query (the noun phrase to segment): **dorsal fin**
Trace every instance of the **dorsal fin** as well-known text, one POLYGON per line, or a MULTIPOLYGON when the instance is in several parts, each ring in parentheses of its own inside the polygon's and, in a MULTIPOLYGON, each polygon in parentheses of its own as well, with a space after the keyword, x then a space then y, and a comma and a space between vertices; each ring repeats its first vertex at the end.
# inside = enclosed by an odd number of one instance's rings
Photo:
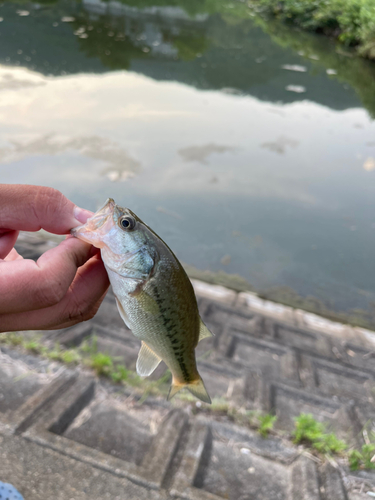
POLYGON ((205 338, 213 336, 213 335, 200 318, 200 329, 198 342, 205 338))
POLYGON ((156 368, 160 364, 161 358, 155 354, 155 353, 146 343, 142 341, 142 345, 138 355, 136 366, 136 370, 139 376, 144 377, 151 375, 156 368))

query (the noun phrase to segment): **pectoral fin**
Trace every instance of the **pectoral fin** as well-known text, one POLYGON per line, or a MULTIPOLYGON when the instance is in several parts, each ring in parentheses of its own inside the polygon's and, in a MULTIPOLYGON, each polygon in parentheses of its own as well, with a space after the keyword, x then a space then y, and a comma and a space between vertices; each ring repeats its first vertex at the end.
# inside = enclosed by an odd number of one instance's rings
POLYGON ((142 345, 138 355, 138 357, 136 365, 136 369, 139 376, 144 377, 151 375, 156 368, 160 364, 161 358, 155 354, 155 353, 146 343, 142 341, 142 345))
POLYGON ((120 302, 116 296, 116 301, 119 313, 125 324, 130 330, 131 328, 129 322, 129 320, 125 311, 120 302))
POLYGON ((198 342, 205 338, 213 336, 213 334, 209 331, 207 327, 203 322, 204 321, 200 320, 200 329, 198 342))
POLYGON ((145 312, 153 315, 157 315, 160 313, 158 304, 147 292, 143 290, 141 286, 138 289, 138 287, 132 292, 129 295, 137 300, 145 312))

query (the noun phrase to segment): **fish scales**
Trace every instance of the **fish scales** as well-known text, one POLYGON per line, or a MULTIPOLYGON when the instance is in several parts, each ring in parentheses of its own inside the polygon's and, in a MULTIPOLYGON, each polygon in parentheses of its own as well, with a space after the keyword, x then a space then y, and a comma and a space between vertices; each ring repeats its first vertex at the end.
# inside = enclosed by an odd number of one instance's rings
POLYGON ((195 349, 199 340, 211 335, 200 318, 196 299, 192 285, 179 261, 169 248, 157 234, 128 209, 119 207, 110 199, 86 224, 72 230, 73 235, 91 243, 101 249, 101 254, 114 292, 121 317, 136 337, 142 341, 142 346, 137 362, 137 371, 142 376, 150 375, 162 359, 170 369, 173 377, 169 398, 173 397, 181 388, 186 387, 196 396, 206 402, 211 402, 197 369, 195 355, 195 349))
POLYGON ((141 298, 133 297, 126 288, 130 286, 118 275, 107 268, 115 295, 123 297, 122 304, 128 318, 128 325, 136 337, 146 342, 158 356, 163 359, 173 372, 178 380, 182 382, 189 382, 197 378, 197 373, 194 354, 194 350, 198 342, 199 332, 199 318, 195 295, 190 281, 176 259, 164 254, 158 263, 154 278, 150 279, 144 287, 144 293, 149 297, 154 300, 157 306, 157 314, 150 314, 147 309, 147 298, 143 302, 141 298), (158 284, 158 274, 168 275, 169 279, 158 284))

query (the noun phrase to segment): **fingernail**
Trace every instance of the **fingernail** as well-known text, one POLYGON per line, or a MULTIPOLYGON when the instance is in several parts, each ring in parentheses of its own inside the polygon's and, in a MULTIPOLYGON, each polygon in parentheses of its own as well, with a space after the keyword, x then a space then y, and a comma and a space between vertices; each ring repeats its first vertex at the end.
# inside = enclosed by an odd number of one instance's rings
POLYGON ((87 222, 87 219, 90 218, 93 214, 94 213, 84 209, 83 209, 77 206, 75 206, 73 213, 76 220, 81 223, 83 224, 87 222))

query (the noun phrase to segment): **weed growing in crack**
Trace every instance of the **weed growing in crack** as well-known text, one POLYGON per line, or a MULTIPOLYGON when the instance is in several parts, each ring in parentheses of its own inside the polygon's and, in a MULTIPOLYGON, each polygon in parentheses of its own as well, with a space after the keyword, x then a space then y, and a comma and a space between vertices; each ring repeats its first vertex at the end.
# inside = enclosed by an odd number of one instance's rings
POLYGON ((334 433, 326 433, 326 426, 322 423, 319 422, 314 419, 313 415, 301 413, 298 417, 295 418, 295 429, 293 433, 294 441, 296 444, 300 443, 304 443, 309 445, 313 448, 322 453, 327 453, 340 454, 348 447, 344 441, 338 439, 334 433))
POLYGON ((375 458, 375 443, 369 443, 363 445, 361 450, 351 450, 348 455, 349 463, 351 470, 368 469, 375 469, 375 462, 371 461, 375 458))
POLYGON ((110 376, 113 382, 118 383, 122 382, 127 380, 129 376, 129 372, 128 371, 124 365, 116 365, 114 369, 111 371, 110 376))
POLYGON ((262 437, 266 438, 271 430, 272 430, 275 423, 277 419, 277 415, 268 414, 264 414, 266 415, 260 415, 257 417, 259 422, 259 426, 258 431, 262 437))
POLYGON ((97 375, 105 375, 109 376, 112 370, 113 366, 113 361, 110 355, 98 352, 93 354, 85 361, 90 367, 94 369, 97 375))

